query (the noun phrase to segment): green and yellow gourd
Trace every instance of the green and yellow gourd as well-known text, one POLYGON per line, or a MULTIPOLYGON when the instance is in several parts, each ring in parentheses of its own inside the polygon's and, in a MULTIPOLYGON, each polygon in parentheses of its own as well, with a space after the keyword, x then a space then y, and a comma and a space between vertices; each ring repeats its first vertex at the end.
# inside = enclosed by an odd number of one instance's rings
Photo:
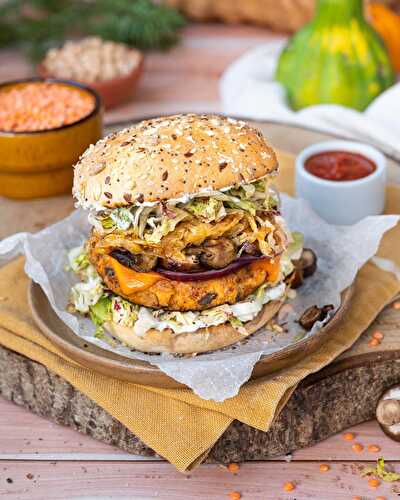
POLYGON ((363 111, 373 99, 395 82, 394 73, 387 52, 381 39, 363 17, 363 0, 319 0, 315 16, 311 22, 294 35, 280 56, 275 77, 286 89, 289 103, 294 110, 317 104, 330 103, 340 104, 363 111))

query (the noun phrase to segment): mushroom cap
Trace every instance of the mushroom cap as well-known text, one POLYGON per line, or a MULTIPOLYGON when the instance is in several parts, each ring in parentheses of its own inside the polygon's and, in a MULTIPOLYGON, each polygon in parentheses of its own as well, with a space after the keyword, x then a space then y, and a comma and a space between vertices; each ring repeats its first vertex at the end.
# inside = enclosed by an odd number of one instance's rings
POLYGON ((113 133, 88 148, 74 167, 73 194, 80 206, 89 209, 113 208, 176 199, 195 193, 219 190, 248 183, 275 173, 278 166, 276 155, 261 132, 242 121, 213 115, 184 114, 165 117, 143 121, 117 133, 113 133))
POLYGON ((383 393, 378 403, 376 410, 376 416, 379 424, 386 435, 396 441, 400 441, 400 386, 397 385, 390 388, 383 393))

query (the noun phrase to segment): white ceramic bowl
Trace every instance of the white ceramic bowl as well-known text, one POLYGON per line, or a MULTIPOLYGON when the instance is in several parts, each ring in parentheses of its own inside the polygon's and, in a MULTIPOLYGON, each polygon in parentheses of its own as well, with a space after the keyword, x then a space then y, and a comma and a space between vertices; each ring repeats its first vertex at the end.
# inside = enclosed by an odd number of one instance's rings
POLYGON ((296 160, 296 195, 309 201, 315 211, 329 223, 339 225, 348 225, 353 224, 367 216, 382 214, 385 202, 386 162, 384 155, 371 146, 360 143, 348 141, 333 140, 318 143, 305 148, 298 156, 296 160), (358 180, 342 181, 334 181, 322 179, 308 172, 305 168, 305 162, 311 156, 326 151, 347 151, 360 154, 372 160, 376 166, 376 170, 371 174, 358 180))

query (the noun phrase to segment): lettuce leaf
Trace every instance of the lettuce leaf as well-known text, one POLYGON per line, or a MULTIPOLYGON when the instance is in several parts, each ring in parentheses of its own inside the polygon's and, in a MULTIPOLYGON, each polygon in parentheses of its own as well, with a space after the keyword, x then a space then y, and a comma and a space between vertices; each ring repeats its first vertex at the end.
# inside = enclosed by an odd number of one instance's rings
POLYGON ((287 253, 290 259, 296 260, 300 258, 304 245, 304 236, 303 234, 299 232, 294 231, 290 233, 291 237, 291 241, 288 246, 287 253))
POLYGON ((111 311, 111 300, 109 296, 103 295, 96 304, 89 307, 89 314, 90 318, 97 328, 96 329, 95 336, 102 339, 104 331, 103 326, 106 322, 111 320, 112 316, 111 311))
POLYGON ((68 252, 68 257, 69 267, 76 273, 80 272, 87 268, 90 264, 88 257, 85 251, 83 246, 79 246, 72 249, 68 252))

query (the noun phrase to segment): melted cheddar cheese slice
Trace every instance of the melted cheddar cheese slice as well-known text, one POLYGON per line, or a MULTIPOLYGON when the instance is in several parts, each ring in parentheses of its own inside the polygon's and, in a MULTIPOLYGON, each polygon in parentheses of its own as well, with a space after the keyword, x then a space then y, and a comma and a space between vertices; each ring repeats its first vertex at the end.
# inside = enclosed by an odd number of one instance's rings
POLYGON ((251 266, 253 270, 263 270, 268 273, 267 281, 270 283, 274 283, 279 279, 280 275, 280 260, 278 256, 273 259, 265 259, 258 261, 252 263, 251 266))
MULTIPOLYGON (((109 256, 107 257, 108 263, 106 264, 113 268, 121 290, 123 294, 129 296, 137 292, 143 291, 151 287, 158 281, 166 278, 158 273, 154 272, 138 272, 122 265, 115 259, 109 256)), ((250 265, 252 270, 255 271, 261 270, 267 272, 267 282, 274 283, 280 278, 280 262, 278 257, 273 259, 265 259, 251 263, 250 265)), ((214 279, 218 280, 220 278, 212 278, 214 279)))
POLYGON ((145 290, 150 287, 158 281, 163 278, 160 274, 153 272, 149 272, 141 273, 122 265, 115 259, 111 257, 108 257, 110 265, 114 271, 120 287, 123 294, 128 295, 145 290))

